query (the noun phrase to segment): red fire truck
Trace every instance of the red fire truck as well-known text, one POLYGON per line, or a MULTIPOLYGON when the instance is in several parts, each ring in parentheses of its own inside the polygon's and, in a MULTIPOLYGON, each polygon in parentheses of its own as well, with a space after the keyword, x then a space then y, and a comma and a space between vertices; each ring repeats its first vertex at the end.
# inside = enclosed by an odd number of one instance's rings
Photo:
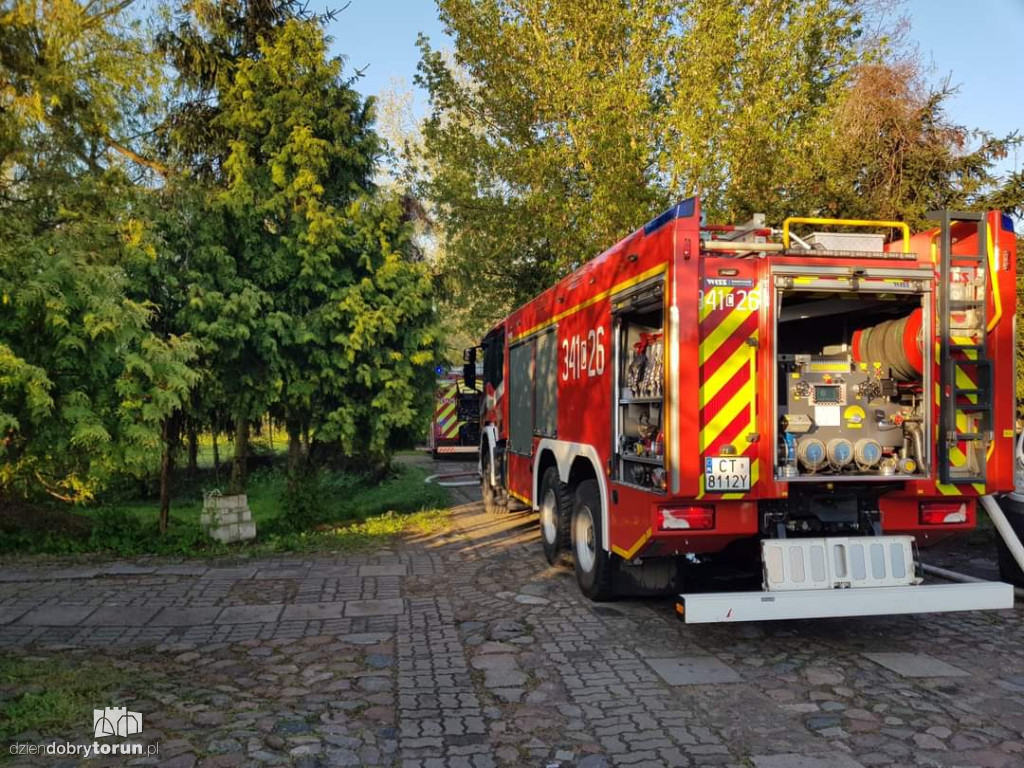
POLYGON ((427 448, 435 458, 447 454, 477 454, 480 441, 479 423, 481 393, 474 369, 468 380, 465 373, 438 367, 435 386, 434 411, 427 439, 427 448))
POLYGON ((900 222, 791 218, 776 230, 757 219, 745 225, 702 226, 699 199, 685 199, 502 320, 482 341, 484 399, 481 424, 480 465, 485 506, 496 512, 518 503, 538 511, 544 552, 551 563, 570 549, 580 587, 593 600, 611 599, 623 586, 673 588, 692 563, 727 559, 760 563, 761 591, 680 593, 676 609, 689 622, 909 613, 1010 607, 1014 598, 1008 584, 923 585, 915 566, 917 549, 975 527, 980 496, 1014 489, 1014 392, 1015 242, 1011 220, 1000 213, 934 212, 935 228, 914 235, 900 222))

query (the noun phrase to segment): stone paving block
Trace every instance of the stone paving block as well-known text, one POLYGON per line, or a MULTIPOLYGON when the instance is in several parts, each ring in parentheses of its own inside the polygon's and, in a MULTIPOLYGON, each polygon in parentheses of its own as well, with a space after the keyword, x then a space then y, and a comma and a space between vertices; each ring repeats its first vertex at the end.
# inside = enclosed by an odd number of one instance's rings
POLYGON ((761 756, 753 756, 751 759, 755 768, 863 768, 861 763, 840 752, 834 752, 824 756, 813 757, 794 754, 781 754, 761 756))
POLYGON ((273 623, 277 621, 284 607, 279 604, 257 605, 231 606, 225 608, 215 622, 219 624, 273 623))
POLYGON ((210 580, 225 580, 238 581, 252 579, 258 569, 255 567, 226 567, 222 568, 211 568, 207 570, 203 578, 210 580))
POLYGON ((310 621, 326 619, 334 619, 343 617, 345 609, 345 602, 325 602, 321 603, 295 604, 285 606, 281 619, 283 621, 310 621))
POLYGON ((341 642, 357 645, 374 645, 388 640, 393 636, 389 633, 351 633, 338 636, 337 639, 341 642))
POLYGON ((151 608, 140 606, 103 606, 95 610, 82 624, 86 626, 128 627, 133 626, 145 626, 157 613, 160 608, 151 608))
POLYGON ((159 575, 184 576, 201 576, 206 574, 209 569, 205 566, 182 564, 177 565, 166 565, 158 567, 156 573, 159 575))
POLYGON ((387 599, 355 600, 346 602, 345 616, 350 618, 357 617, 363 617, 397 615, 404 613, 404 600, 400 598, 389 598, 387 599))
POLYGON ((41 572, 37 573, 32 571, 0 571, 0 582, 23 582, 41 580, 46 578, 45 572, 41 572))
POLYGON ((148 575, 153 574, 156 570, 155 566, 140 565, 132 563, 115 563, 104 570, 102 575, 115 576, 148 575))
POLYGON ((363 578, 372 577, 399 577, 407 575, 407 567, 405 564, 395 563, 397 564, 373 565, 364 565, 359 567, 359 576, 363 578))
POLYGON ((904 677, 959 677, 968 676, 970 674, 926 654, 900 653, 863 653, 866 658, 904 677))
POLYGON ((95 610, 95 606, 45 606, 33 610, 23 616, 18 620, 18 624, 59 627, 76 626, 82 622, 95 610))
POLYGON ((217 617, 223 609, 219 607, 165 607, 149 622, 149 626, 164 626, 177 627, 210 625, 215 623, 217 617))
POLYGON ((86 568, 67 568, 51 571, 46 574, 46 580, 67 580, 90 579, 100 575, 103 571, 99 568, 86 568))
POLYGON ((670 685, 693 685, 731 683, 741 682, 741 678, 732 668, 712 656, 691 656, 661 659, 647 659, 647 664, 670 685))
POLYGON ((256 580, 298 580, 306 578, 309 574, 309 568, 261 568, 255 574, 253 578, 256 580))
POLYGON ((0 606, 0 625, 11 623, 16 619, 25 613, 28 609, 24 607, 6 606, 0 606))

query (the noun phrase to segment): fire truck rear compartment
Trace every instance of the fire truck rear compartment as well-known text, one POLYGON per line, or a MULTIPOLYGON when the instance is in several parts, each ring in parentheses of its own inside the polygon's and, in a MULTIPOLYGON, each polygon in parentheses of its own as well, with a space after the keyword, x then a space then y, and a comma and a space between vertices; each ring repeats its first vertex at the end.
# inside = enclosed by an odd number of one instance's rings
POLYGON ((920 330, 927 311, 924 292, 882 293, 879 289, 859 290, 854 282, 853 290, 825 291, 779 288, 777 297, 776 364, 776 478, 791 482, 832 484, 838 481, 856 483, 915 479, 927 474, 931 458, 925 436, 929 434, 929 407, 926 384, 928 351, 922 348, 920 330))

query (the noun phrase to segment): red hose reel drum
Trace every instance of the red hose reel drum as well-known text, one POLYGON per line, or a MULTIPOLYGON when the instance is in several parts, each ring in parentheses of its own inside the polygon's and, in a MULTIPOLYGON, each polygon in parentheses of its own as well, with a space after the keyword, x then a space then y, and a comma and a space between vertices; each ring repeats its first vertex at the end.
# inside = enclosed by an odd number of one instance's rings
POLYGON ((853 358, 856 362, 879 363, 890 369, 894 378, 903 381, 910 381, 920 378, 923 372, 922 309, 917 308, 907 316, 897 319, 885 321, 876 325, 854 331, 851 344, 853 358))

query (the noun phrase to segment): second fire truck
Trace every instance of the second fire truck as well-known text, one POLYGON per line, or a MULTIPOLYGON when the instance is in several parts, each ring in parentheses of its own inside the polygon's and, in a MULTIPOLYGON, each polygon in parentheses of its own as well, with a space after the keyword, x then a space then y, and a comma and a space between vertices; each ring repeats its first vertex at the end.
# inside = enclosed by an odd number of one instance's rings
POLYGON ((933 229, 916 234, 897 222, 789 218, 778 231, 756 221, 744 226, 702 226, 699 199, 680 202, 500 322, 483 338, 483 392, 480 459, 485 504, 494 512, 519 503, 539 511, 543 550, 551 563, 570 549, 580 587, 593 600, 609 599, 623 582, 650 588, 676 584, 681 563, 728 558, 760 563, 762 590, 680 594, 676 608, 690 622, 927 612, 1009 607, 1013 593, 1004 583, 923 585, 915 567, 916 550, 975 527, 980 497, 1014 488, 1014 334, 1016 259, 1012 222, 1000 213, 935 212, 933 229))

